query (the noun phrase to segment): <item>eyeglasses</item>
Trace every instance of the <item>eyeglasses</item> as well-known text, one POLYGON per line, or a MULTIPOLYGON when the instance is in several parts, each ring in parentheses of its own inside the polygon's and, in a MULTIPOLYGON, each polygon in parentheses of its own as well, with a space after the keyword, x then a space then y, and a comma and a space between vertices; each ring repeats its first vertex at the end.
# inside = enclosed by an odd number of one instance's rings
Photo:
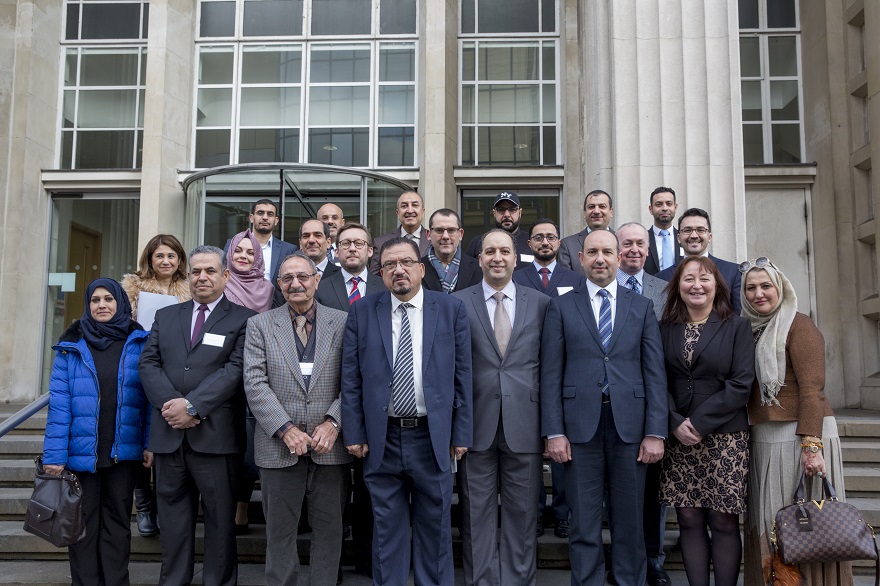
POLYGON ((420 262, 411 258, 406 258, 395 261, 387 261, 381 264, 382 270, 387 271, 392 271, 396 269, 398 265, 402 266, 404 269, 408 269, 420 262))
POLYGON ((744 274, 753 268, 764 268, 768 266, 778 270, 768 257, 763 256, 759 257, 752 261, 745 261, 739 264, 739 271, 744 274))
POLYGON ((544 235, 546 234, 537 234, 529 238, 529 240, 534 242, 539 243, 546 239, 548 243, 553 243, 559 240, 559 236, 551 234, 544 235))
POLYGON ((695 232, 700 235, 704 235, 708 233, 709 229, 705 227, 687 227, 679 229, 679 233, 688 236, 695 232))
POLYGON ((288 285, 292 283, 295 279, 301 283, 305 283, 309 281, 309 280, 318 273, 296 273, 294 274, 288 274, 282 275, 279 279, 283 284, 288 285))
POLYGON ((357 239, 355 240, 345 240, 339 241, 337 245, 341 249, 348 249, 353 246, 359 250, 363 248, 368 245, 368 241, 357 239))
POLYGON ((441 237, 448 232, 451 236, 461 229, 459 228, 443 228, 438 227, 430 229, 436 236, 441 237))
POLYGON ((502 215, 509 213, 512 214, 519 210, 521 208, 517 206, 509 207, 503 207, 498 206, 494 207, 494 211, 502 215))

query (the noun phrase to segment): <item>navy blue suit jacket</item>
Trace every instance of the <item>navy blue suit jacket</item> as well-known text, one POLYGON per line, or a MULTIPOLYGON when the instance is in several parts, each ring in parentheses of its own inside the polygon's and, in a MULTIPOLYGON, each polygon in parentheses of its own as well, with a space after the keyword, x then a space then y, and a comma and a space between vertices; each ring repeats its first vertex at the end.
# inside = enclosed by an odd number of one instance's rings
MULTIPOLYGON (((731 297, 731 301, 735 314, 739 315, 741 310, 740 292, 741 284, 741 276, 738 265, 732 262, 721 259, 710 254, 708 257, 714 262, 721 273, 730 291, 731 297)), ((656 277, 668 282, 672 280, 674 273, 681 261, 681 259, 672 266, 656 274, 656 277)))
MULTIPOLYGON (((423 325, 422 381, 434 458, 441 472, 450 469, 450 446, 470 447, 473 441, 471 344, 469 320, 463 301, 450 295, 424 290, 423 325)), ((391 312, 391 293, 387 291, 366 296, 351 306, 345 330, 341 387, 342 423, 345 445, 368 444, 369 449, 364 466, 365 472, 377 469, 382 463, 387 432, 393 370, 393 350, 391 312)))
POLYGON ((640 443, 646 435, 667 436, 668 401, 662 341, 652 301, 622 286, 618 286, 615 317, 608 351, 603 349, 587 285, 570 293, 551 299, 545 319, 541 345, 541 382, 542 436, 564 434, 571 443, 587 443, 596 435, 601 412, 602 386, 607 367, 611 404, 618 436, 626 443, 640 443))
POLYGON ((557 262, 556 266, 553 271, 547 288, 543 287, 541 276, 533 263, 523 268, 514 271, 512 279, 516 284, 534 289, 551 297, 559 297, 558 287, 570 287, 577 288, 585 284, 585 276, 576 273, 557 262))

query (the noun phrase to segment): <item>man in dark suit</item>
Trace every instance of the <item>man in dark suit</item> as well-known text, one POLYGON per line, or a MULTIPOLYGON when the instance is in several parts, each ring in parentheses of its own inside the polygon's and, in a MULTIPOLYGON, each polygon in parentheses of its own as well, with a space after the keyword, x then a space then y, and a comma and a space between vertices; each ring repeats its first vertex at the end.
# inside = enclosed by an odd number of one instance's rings
POLYGON ((420 286, 424 271, 415 243, 399 236, 387 242, 380 253, 383 279, 390 292, 371 295, 351 306, 344 339, 341 403, 346 447, 357 458, 365 458, 364 477, 372 499, 374 518, 373 572, 374 584, 406 585, 412 552, 415 583, 448 586, 454 583, 451 535, 452 468, 467 451, 473 438, 470 326, 463 302, 452 296, 425 290, 420 286), (408 540, 410 522, 412 526, 412 543, 408 540))
POLYGON ((375 254, 370 263, 370 271, 375 275, 380 276, 379 257, 378 253, 386 242, 396 237, 403 237, 414 242, 418 248, 420 257, 425 255, 430 244, 428 231, 422 225, 425 210, 423 201, 420 195, 414 191, 406 191, 399 196, 395 210, 399 223, 399 229, 376 238, 374 244, 375 254))
POLYGON ((321 279, 315 299, 323 305, 347 312, 351 304, 369 294, 387 290, 381 278, 369 273, 367 266, 374 253, 371 236, 366 227, 358 223, 348 223, 339 228, 337 242, 339 249, 340 270, 331 273, 321 279))
POLYGON ((673 221, 678 208, 675 191, 667 187, 657 187, 651 194, 649 201, 649 211, 654 219, 653 225, 648 229, 649 235, 649 254, 644 267, 646 273, 653 275, 677 263, 683 256, 682 250, 678 243, 678 230, 673 227, 673 221))
POLYGON ((338 251, 337 243, 339 228, 345 224, 344 216, 340 207, 332 203, 328 203, 321 206, 317 213, 317 218, 328 226, 330 234, 327 256, 330 262, 337 263, 338 251))
MULTIPOLYGON (((297 250, 297 246, 273 237, 273 232, 279 221, 276 204, 272 200, 266 199, 261 199, 253 204, 249 220, 253 234, 261 245, 265 265, 264 272, 264 277, 272 283, 276 289, 273 302, 273 307, 284 305, 284 299, 277 282, 278 271, 282 261, 297 250)), ((224 253, 227 252, 232 239, 228 239, 223 248, 224 253)))
MULTIPOLYGON (((725 280, 731 294, 731 301, 735 314, 740 315, 741 305, 739 292, 741 285, 741 275, 737 264, 708 254, 707 249, 712 239, 711 224, 708 213, 700 208, 690 208, 683 213, 678 222, 678 240, 684 252, 685 257, 706 255, 715 263, 725 280)), ((660 272, 655 276, 666 281, 671 281, 680 260, 676 264, 660 272)))
MULTIPOLYGON (((520 198, 517 194, 511 191, 503 191, 496 197, 492 211, 495 222, 495 227, 511 233, 516 244, 517 258, 517 269, 527 266, 531 260, 532 254, 528 242, 528 234, 519 228, 522 216, 522 210, 520 198)), ((482 234, 471 240, 464 254, 474 258, 478 258, 482 234)))
POLYGON ((610 194, 602 190, 593 190, 585 196, 583 210, 583 218, 586 226, 582 231, 564 238, 560 244, 558 256, 558 260, 561 265, 579 274, 583 274, 583 269, 579 260, 579 254, 583 249, 583 243, 586 235, 595 230, 610 230, 609 225, 613 215, 613 202, 610 194))
POLYGON ((495 228, 484 235, 479 260, 483 277, 481 283, 454 295, 464 301, 471 325, 471 343, 473 362, 473 393, 475 429, 473 446, 461 461, 458 472, 459 497, 462 510, 462 537, 464 580, 466 586, 477 584, 512 584, 535 585, 537 578, 536 516, 532 505, 544 490, 541 466, 544 444, 540 431, 539 381, 541 332, 549 297, 530 288, 516 285, 511 281, 516 259, 515 243, 509 232, 495 228))
POLYGON ((603 585, 602 506, 607 485, 614 575, 619 585, 642 586, 646 578, 646 561, 642 525, 642 510, 646 465, 661 460, 667 428, 667 393, 662 343, 651 300, 617 285, 618 243, 613 233, 599 230, 586 235, 581 260, 587 279, 586 285, 571 293, 550 300, 541 342, 541 384, 542 432, 548 439, 548 450, 553 460, 566 463, 566 496, 572 512, 570 539, 572 585, 603 585))
MULTIPOLYGON (((648 253, 648 232, 640 223, 632 222, 621 225, 616 232, 620 249, 619 258, 620 264, 616 274, 618 285, 632 290, 648 298, 653 302, 655 315, 660 321, 667 297, 665 290, 666 282, 648 274, 644 269, 648 253)), ((666 519, 666 507, 660 504, 659 497, 661 463, 649 464, 646 473, 646 478, 643 517, 643 524, 647 562, 647 582, 649 586, 669 586, 671 582, 670 577, 663 567, 665 556, 663 549, 666 519)))
POLYGON ((552 297, 556 297, 563 293, 567 292, 584 284, 585 278, 561 265, 557 260, 560 243, 558 225, 550 219, 540 219, 529 229, 529 245, 534 257, 533 262, 523 268, 516 270, 513 275, 513 281, 517 284, 533 288, 552 297))
POLYGON ((316 219, 309 219, 302 223, 300 227, 300 247, 306 256, 315 263, 317 269, 322 279, 328 277, 340 269, 335 263, 330 262, 327 256, 327 251, 330 244, 330 229, 328 225, 316 219))
POLYGON ((192 300, 157 311, 150 336, 140 357, 139 372, 147 398, 154 408, 151 420, 149 448, 155 455, 159 522, 161 526, 162 565, 159 583, 175 585, 192 583, 196 516, 201 498, 205 529, 204 582, 218 585, 234 585, 237 581, 237 558, 234 521, 235 506, 234 489, 236 476, 245 447, 245 397, 242 378, 246 321, 256 312, 230 302, 223 294, 228 275, 223 252, 214 246, 198 246, 189 256, 189 278, 192 300))
POLYGON ((421 285, 427 290, 448 293, 462 290, 479 283, 482 276, 477 260, 462 253, 460 246, 463 231, 458 213, 448 208, 442 208, 431 215, 429 221, 429 236, 431 245, 421 261, 425 268, 425 274, 421 285))

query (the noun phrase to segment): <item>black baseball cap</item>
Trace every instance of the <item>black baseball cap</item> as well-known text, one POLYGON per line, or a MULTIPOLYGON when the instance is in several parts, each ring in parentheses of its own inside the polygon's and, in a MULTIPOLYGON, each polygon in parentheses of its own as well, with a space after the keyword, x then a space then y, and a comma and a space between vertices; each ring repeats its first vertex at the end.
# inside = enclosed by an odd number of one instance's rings
POLYGON ((514 204, 518 207, 521 207, 520 199, 516 193, 507 191, 499 193, 496 197, 493 207, 497 207, 499 203, 506 201, 510 202, 514 204))

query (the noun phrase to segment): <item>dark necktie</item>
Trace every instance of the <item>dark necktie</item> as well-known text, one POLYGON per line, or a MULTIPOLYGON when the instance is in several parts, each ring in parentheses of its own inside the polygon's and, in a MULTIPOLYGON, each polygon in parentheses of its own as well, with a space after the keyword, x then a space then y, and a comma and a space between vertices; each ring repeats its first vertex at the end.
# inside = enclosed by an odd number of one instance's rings
POLYGON ((631 290, 641 295, 641 288, 635 276, 630 276, 627 280, 627 284, 631 290))
MULTIPOLYGON (((611 306, 609 298, 609 292, 604 289, 600 289, 598 293, 603 298, 601 303, 599 315, 599 332, 603 347, 607 351, 612 333, 612 329, 611 306)), ((607 374, 607 364, 606 371, 602 386, 602 394, 607 395, 609 391, 609 384, 607 374)))
POLYGON ((198 312, 192 334, 191 341, 191 347, 195 345, 196 341, 198 338, 204 325, 206 318, 206 314, 209 307, 205 304, 201 304, 198 308, 198 312))
POLYGON ((541 276, 542 285, 546 289, 549 284, 549 274, 550 272, 548 268, 544 267, 538 271, 541 276))
POLYGON ((348 297, 349 303, 352 304, 357 300, 361 298, 359 289, 360 277, 354 276, 350 280, 352 287, 348 297))
POLYGON ((403 303, 397 308, 401 315, 401 329, 398 344, 398 350, 393 370, 392 397, 394 412, 397 417, 416 417, 418 413, 416 404, 414 374, 413 353, 410 325, 407 312, 408 308, 414 306, 408 303, 403 303))

